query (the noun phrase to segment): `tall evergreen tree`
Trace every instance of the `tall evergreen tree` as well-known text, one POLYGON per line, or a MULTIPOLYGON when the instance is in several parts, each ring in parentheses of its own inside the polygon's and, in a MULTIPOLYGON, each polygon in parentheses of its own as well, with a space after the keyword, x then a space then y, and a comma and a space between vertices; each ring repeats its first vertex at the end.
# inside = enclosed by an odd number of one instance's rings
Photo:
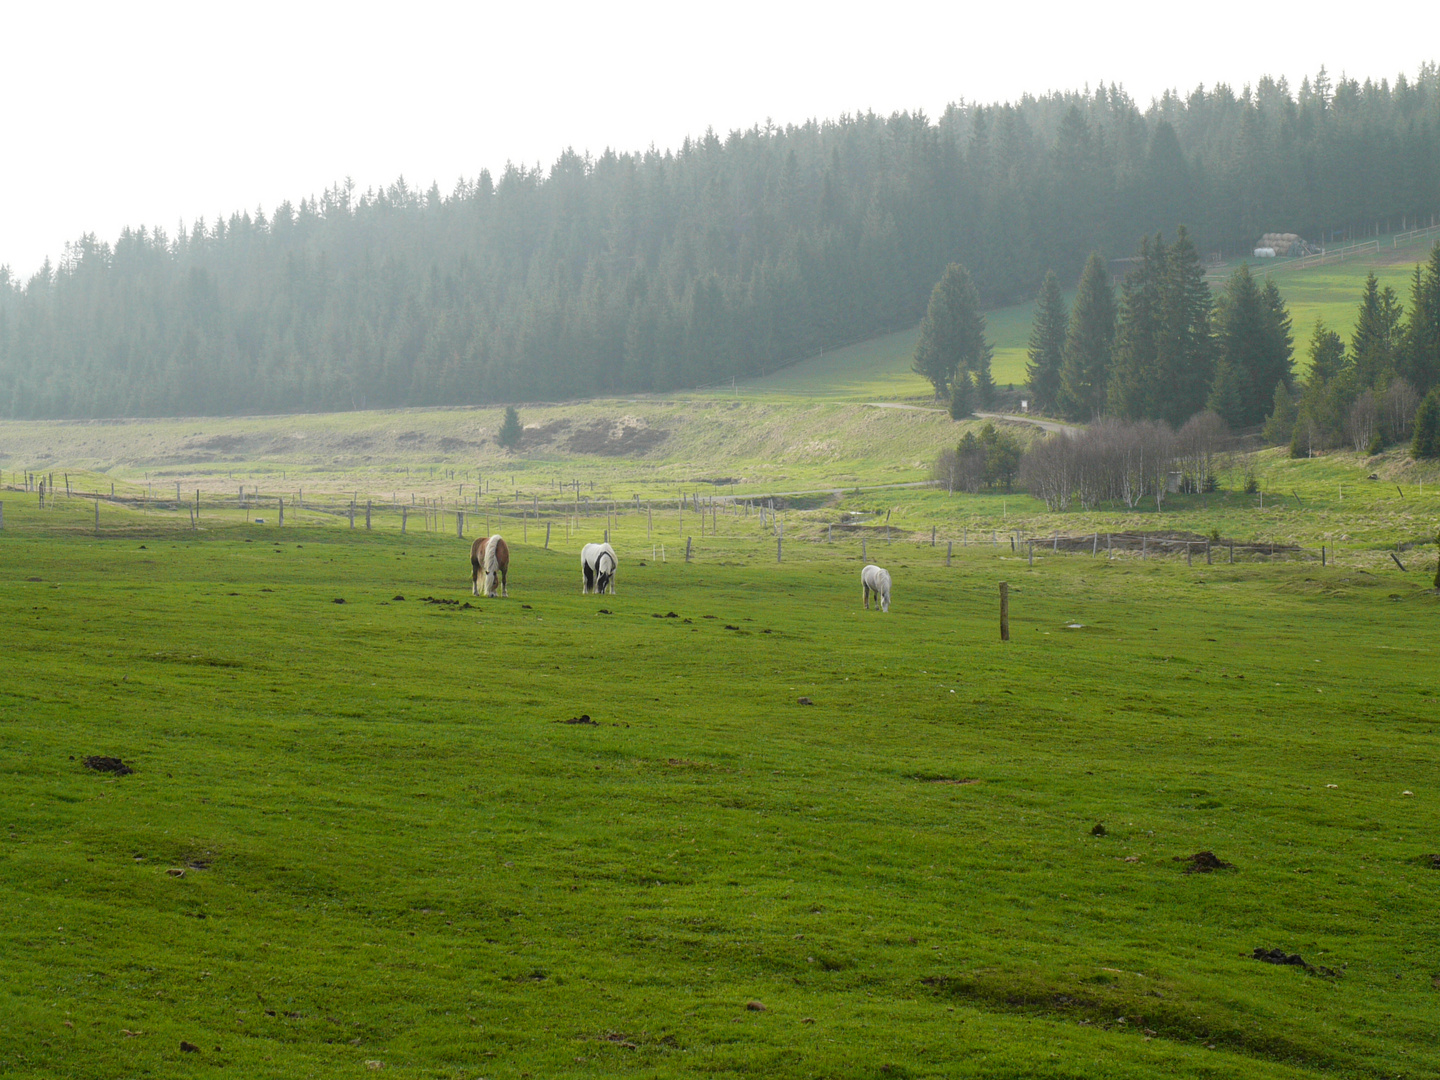
POLYGON ((1403 310, 1391 286, 1379 287, 1375 274, 1371 272, 1366 279, 1350 347, 1350 353, 1361 388, 1370 388, 1384 384, 1395 371, 1403 310))
POLYGON ((1167 251, 1159 234, 1152 240, 1148 236, 1142 239, 1137 265, 1128 272, 1123 283, 1117 320, 1114 353, 1107 380, 1108 411, 1117 418, 1135 420, 1153 416, 1165 389, 1161 384, 1159 359, 1164 271, 1167 251))
POLYGON ((1167 250, 1162 279, 1157 348, 1157 369, 1151 397, 1151 418, 1164 419, 1177 428, 1192 415, 1203 410, 1214 375, 1214 343, 1211 328, 1212 294, 1204 278, 1204 270, 1186 227, 1179 226, 1174 244, 1167 250))
POLYGON ((1058 406, 1060 383, 1060 372, 1068 326, 1068 316, 1056 275, 1050 270, 1044 278, 1036 303, 1034 320, 1029 342, 1027 374, 1035 411, 1045 414, 1053 414, 1058 406))
POLYGON ((988 393, 994 388, 989 379, 992 348, 985 339, 985 320, 980 311, 979 298, 969 272, 960 264, 951 263, 933 289, 911 368, 930 382, 938 399, 948 396, 950 386, 961 372, 976 375, 976 391, 982 405, 988 403, 988 393))
POLYGON ((1115 298, 1108 267, 1099 253, 1092 253, 1085 264, 1069 319, 1063 348, 1057 403, 1062 416, 1072 420, 1088 420, 1096 418, 1104 411, 1108 371, 1115 342, 1116 314, 1115 298))
MULTIPOLYGON (((1253 406, 1258 397, 1256 383, 1263 378, 1264 322, 1261 294, 1247 266, 1243 263, 1230 276, 1216 309, 1216 333, 1217 361, 1207 406, 1219 415, 1233 428, 1246 427, 1263 419, 1263 414, 1253 406)), ((1269 381, 1269 396, 1273 399, 1275 381, 1269 381)))
POLYGON ((1416 266, 1413 277, 1411 306, 1401 348, 1401 371, 1405 379, 1422 393, 1440 383, 1440 244, 1433 246, 1425 266, 1416 266))

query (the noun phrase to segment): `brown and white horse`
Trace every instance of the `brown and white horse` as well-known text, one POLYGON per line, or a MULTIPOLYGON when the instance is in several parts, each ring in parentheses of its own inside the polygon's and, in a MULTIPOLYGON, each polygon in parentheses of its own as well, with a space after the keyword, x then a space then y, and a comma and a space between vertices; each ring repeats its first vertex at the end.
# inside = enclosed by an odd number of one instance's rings
POLYGON ((482 574, 484 579, 484 596, 496 597, 497 580, 501 596, 508 596, 506 585, 509 557, 508 546, 500 535, 496 535, 477 538, 472 545, 471 555, 472 575, 472 595, 478 596, 482 594, 481 582, 482 574))

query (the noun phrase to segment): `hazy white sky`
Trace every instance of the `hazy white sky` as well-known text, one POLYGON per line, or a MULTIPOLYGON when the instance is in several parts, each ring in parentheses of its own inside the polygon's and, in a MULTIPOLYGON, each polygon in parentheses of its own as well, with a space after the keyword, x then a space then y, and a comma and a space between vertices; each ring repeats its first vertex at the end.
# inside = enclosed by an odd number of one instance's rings
POLYGON ((304 198, 349 175, 363 191, 403 175, 413 184, 451 189, 458 178, 513 161, 547 166, 561 150, 672 148, 687 135, 860 111, 939 110, 955 99, 988 101, 1119 81, 1143 104, 1165 90, 1226 81, 1238 88, 1266 73, 1299 79, 1325 65, 1330 73, 1389 78, 1440 57, 1440 5, 1431 0, 1391 0, 1380 18, 1356 20, 1354 6, 1221 0, 1201 5, 1142 3, 812 3, 451 3, 370 5, 355 3, 28 3, 0 0, 0 72, 6 94, 0 137, 0 263, 25 276, 86 231, 111 241, 125 224, 163 225, 304 198))

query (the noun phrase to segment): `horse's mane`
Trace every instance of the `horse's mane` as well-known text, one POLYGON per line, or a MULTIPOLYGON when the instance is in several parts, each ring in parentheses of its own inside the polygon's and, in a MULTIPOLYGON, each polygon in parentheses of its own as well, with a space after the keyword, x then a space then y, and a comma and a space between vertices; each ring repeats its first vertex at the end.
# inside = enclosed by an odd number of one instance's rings
POLYGON ((484 573, 488 575, 498 572, 498 546, 501 539, 499 533, 490 537, 485 545, 484 562, 484 573))

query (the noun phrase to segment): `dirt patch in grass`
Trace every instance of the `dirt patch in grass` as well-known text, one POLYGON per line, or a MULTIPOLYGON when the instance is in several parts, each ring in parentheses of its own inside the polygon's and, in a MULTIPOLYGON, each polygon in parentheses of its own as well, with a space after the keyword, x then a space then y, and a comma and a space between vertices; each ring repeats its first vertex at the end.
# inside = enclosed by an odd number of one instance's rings
POLYGON ((566 447, 571 453, 615 457, 642 456, 665 441, 669 434, 668 430, 650 427, 645 423, 627 418, 618 422, 594 421, 577 430, 567 441, 566 447))
POLYGON ((978 778, 965 778, 941 775, 923 774, 916 774, 913 779, 922 783, 963 786, 977 784, 981 782, 978 778))
POLYGON ((111 773, 119 776, 128 775, 134 772, 133 768, 127 765, 119 758, 104 756, 90 756, 85 758, 83 763, 86 768, 100 772, 111 773))
POLYGON ((1184 873, 1188 874, 1197 873, 1207 873, 1220 869, 1233 869, 1233 865, 1222 861, 1212 851, 1203 851, 1187 856, 1176 856, 1173 861, 1185 863, 1184 873))
POLYGON ((588 714, 584 714, 569 719, 553 721, 556 723, 571 725, 583 725, 598 726, 598 722, 593 720, 588 714))

